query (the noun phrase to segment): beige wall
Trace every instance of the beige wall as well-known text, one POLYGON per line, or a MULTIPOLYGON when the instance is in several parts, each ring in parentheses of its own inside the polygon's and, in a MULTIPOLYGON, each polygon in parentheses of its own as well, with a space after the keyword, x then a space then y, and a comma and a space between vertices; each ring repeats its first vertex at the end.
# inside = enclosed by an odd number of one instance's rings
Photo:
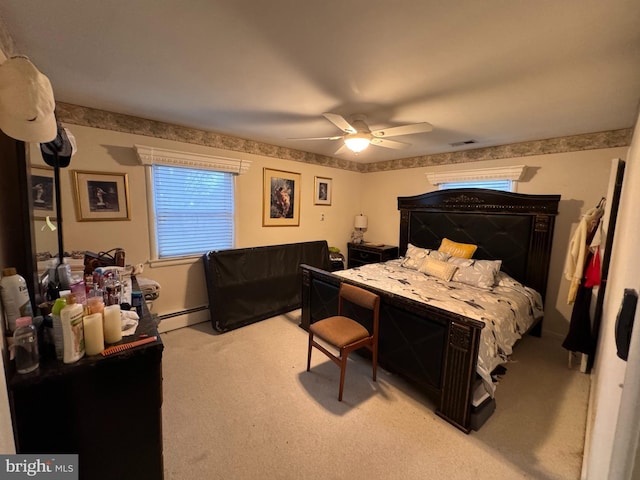
MULTIPOLYGON (((247 159, 253 161, 249 171, 236 178, 236 248, 323 239, 345 251, 352 229, 354 214, 363 213, 369 216, 369 227, 365 235, 366 240, 396 245, 398 241, 399 215, 397 208, 397 197, 415 195, 436 189, 427 180, 425 172, 524 164, 528 166, 525 180, 517 185, 520 193, 561 194, 560 214, 557 218, 547 299, 545 331, 565 336, 571 311, 565 300, 568 284, 562 278, 562 269, 570 235, 577 224, 581 213, 595 204, 606 194, 607 182, 612 158, 625 156, 627 148, 617 148, 479 162, 448 166, 419 168, 362 174, 323 166, 222 150, 190 144, 75 125, 67 125, 77 139, 78 150, 69 167, 62 171, 61 178, 65 250, 105 251, 115 247, 125 248, 127 263, 144 263, 150 259, 150 250, 144 166, 139 165, 133 145, 138 144, 196 153, 247 159), (96 222, 76 222, 70 170, 81 170, 128 173, 131 196, 132 221, 96 222), (263 167, 301 173, 300 227, 263 227, 261 218, 263 167), (333 178, 333 199, 331 206, 313 206, 314 175, 333 178)), ((162 286, 162 293, 153 306, 153 311, 162 315, 208 305, 202 262, 196 259, 178 265, 145 267, 143 276, 158 281, 162 286)), ((46 245, 38 250, 56 250, 56 233, 41 230, 37 225, 38 245, 46 245)), ((32 149, 32 164, 43 164, 38 150, 32 149)))
POLYGON ((363 212, 369 216, 369 227, 365 235, 365 240, 397 245, 399 238, 399 213, 397 209, 397 197, 415 195, 438 189, 427 181, 426 173, 462 169, 474 169, 513 165, 528 165, 524 180, 518 183, 517 192, 529 194, 562 194, 555 230, 545 311, 544 332, 566 335, 572 307, 566 304, 568 282, 562 279, 565 256, 571 235, 585 210, 594 206, 606 194, 612 158, 624 158, 628 148, 612 148, 579 152, 524 157, 435 167, 418 168, 365 174, 362 197, 363 212))
MULTIPOLYGON (((247 159, 253 162, 247 173, 236 177, 236 248, 322 239, 344 251, 352 229, 353 218, 360 210, 362 174, 298 162, 226 151, 190 144, 75 125, 66 125, 75 136, 78 149, 69 166, 61 171, 61 201, 63 217, 64 249, 69 252, 74 250, 105 251, 117 247, 125 248, 127 264, 145 263, 150 259, 150 249, 145 178, 145 167, 139 164, 133 146, 137 144, 195 153, 247 159), (128 173, 132 221, 77 222, 75 213, 71 170, 128 173), (262 201, 263 169, 264 167, 301 173, 300 227, 262 227, 262 201), (313 204, 314 175, 333 179, 332 206, 317 206, 313 204)), ((198 307, 208 304, 202 261, 198 258, 170 266, 146 266, 142 276, 159 282, 162 286, 160 298, 152 305, 153 311, 161 315, 198 307)), ((43 221, 36 224, 38 251, 57 252, 57 233, 41 229, 43 221)), ((31 148, 31 164, 44 165, 39 149, 31 148)))
POLYGON ((640 211, 638 207, 640 200, 640 115, 637 120, 632 143, 628 154, 622 157, 626 162, 615 233, 611 253, 611 260, 606 291, 603 306, 602 321, 591 382, 590 401, 582 478, 598 480, 603 478, 612 479, 638 478, 628 476, 639 447, 640 428, 634 413, 640 404, 638 396, 638 386, 640 382, 640 366, 632 360, 637 357, 640 310, 636 310, 635 323, 628 362, 622 360, 618 357, 615 339, 615 326, 625 288, 640 291, 640 262, 637 253, 640 236, 640 211))

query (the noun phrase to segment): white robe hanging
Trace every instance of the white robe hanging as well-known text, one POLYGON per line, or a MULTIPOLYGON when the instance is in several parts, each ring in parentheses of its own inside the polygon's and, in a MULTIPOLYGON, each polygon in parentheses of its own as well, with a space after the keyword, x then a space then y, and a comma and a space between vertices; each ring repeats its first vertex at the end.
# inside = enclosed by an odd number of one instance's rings
POLYGON ((567 304, 574 304, 578 288, 583 278, 586 258, 588 252, 587 237, 589 231, 596 227, 603 214, 603 208, 597 207, 591 209, 583 215, 579 224, 570 242, 569 248, 565 263, 564 274, 565 278, 571 282, 567 298, 567 304))

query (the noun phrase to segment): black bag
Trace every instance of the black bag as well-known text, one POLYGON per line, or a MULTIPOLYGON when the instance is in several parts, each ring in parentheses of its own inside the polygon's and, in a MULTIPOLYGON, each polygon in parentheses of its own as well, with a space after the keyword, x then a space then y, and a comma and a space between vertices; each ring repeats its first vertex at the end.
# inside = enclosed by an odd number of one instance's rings
POLYGON ((114 249, 104 252, 95 253, 87 251, 85 252, 84 261, 84 274, 92 274, 95 269, 98 268, 108 266, 116 266, 125 267, 125 251, 121 248, 114 248, 114 249))

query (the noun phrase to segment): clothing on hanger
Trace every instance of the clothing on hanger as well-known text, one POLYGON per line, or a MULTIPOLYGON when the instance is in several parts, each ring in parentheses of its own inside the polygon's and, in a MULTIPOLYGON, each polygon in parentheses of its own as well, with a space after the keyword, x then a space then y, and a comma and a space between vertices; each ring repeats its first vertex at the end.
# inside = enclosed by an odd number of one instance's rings
POLYGON ((571 281, 568 297, 568 303, 573 305, 568 334, 561 345, 571 352, 580 352, 587 355, 593 354, 595 349, 595 340, 592 334, 590 308, 593 287, 600 284, 601 271, 600 260, 600 246, 602 233, 601 226, 601 220, 604 213, 604 198, 602 198, 597 206, 583 215, 576 231, 571 241, 569 252, 565 266, 565 278, 571 281))
POLYGON ((577 228, 570 242, 569 248, 565 263, 564 274, 565 278, 571 282, 567 298, 567 303, 572 305, 575 301, 578 288, 583 279, 588 250, 588 246, 591 242, 597 231, 602 217, 604 213, 604 197, 595 208, 590 209, 582 216, 577 228))

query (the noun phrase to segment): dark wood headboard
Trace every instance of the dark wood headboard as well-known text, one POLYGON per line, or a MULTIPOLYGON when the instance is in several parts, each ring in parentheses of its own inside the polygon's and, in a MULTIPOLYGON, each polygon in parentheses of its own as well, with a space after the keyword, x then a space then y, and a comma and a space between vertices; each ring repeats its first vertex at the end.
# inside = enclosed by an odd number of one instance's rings
POLYGON ((538 291, 545 298, 555 219, 561 195, 531 195, 480 189, 448 189, 410 197, 398 197, 398 208, 401 214, 400 225, 399 254, 404 255, 409 243, 422 248, 437 249, 443 237, 460 243, 471 243, 479 246, 473 258, 496 260, 502 260, 502 270, 517 280, 538 291))

